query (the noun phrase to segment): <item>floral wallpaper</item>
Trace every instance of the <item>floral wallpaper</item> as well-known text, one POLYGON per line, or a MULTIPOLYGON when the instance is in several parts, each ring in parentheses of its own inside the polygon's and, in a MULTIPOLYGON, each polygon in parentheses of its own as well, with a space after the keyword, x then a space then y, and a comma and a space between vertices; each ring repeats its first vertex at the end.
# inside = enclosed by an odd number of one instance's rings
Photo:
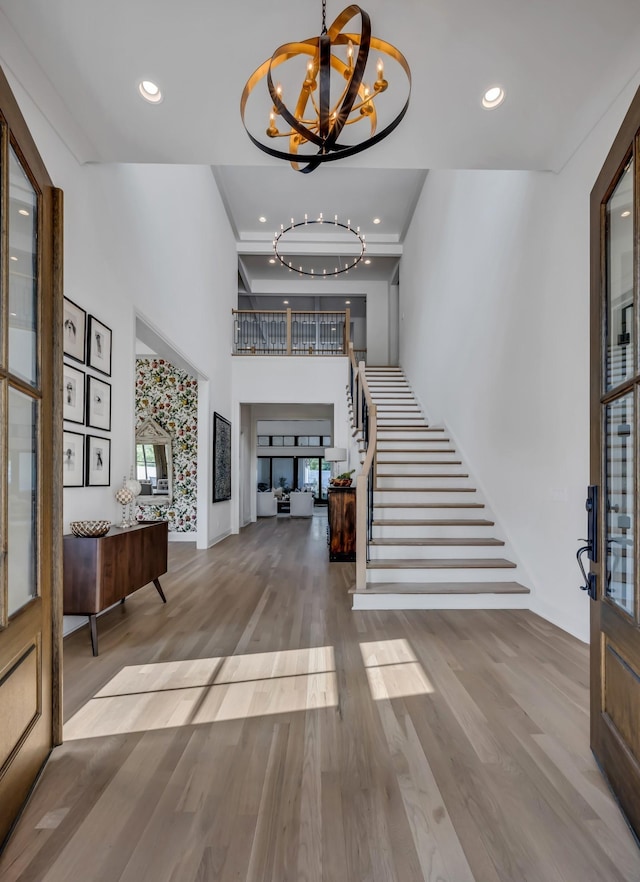
POLYGON ((173 499, 171 505, 146 506, 137 508, 137 519, 168 519, 170 532, 197 532, 197 424, 198 380, 161 358, 138 358, 136 364, 136 424, 150 415, 172 438, 173 480, 173 499))

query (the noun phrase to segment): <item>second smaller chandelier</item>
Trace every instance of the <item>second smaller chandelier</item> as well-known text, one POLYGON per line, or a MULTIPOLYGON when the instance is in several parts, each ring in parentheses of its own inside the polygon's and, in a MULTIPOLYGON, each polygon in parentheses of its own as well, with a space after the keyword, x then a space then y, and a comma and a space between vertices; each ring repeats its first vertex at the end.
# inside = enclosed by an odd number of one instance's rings
POLYGON ((361 233, 359 227, 353 227, 348 219, 346 223, 339 221, 337 214, 333 220, 325 219, 321 212, 318 218, 310 219, 305 215, 304 220, 297 222, 292 218, 289 227, 282 226, 274 235, 273 248, 275 257, 283 267, 293 272, 314 278, 323 278, 334 277, 356 268, 365 255, 366 249, 365 234, 361 233), (328 261, 325 258, 320 266, 320 258, 310 257, 308 245, 298 234, 311 230, 315 225, 319 225, 319 231, 332 235, 332 249, 336 246, 334 234, 338 234, 343 240, 342 254, 328 261))

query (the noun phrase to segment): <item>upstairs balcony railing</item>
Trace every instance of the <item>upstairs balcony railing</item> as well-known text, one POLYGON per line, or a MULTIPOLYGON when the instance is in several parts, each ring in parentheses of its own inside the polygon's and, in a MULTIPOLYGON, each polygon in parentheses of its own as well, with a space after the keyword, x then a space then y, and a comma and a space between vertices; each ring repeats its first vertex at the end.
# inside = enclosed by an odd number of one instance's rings
POLYGON ((344 356, 349 354, 350 330, 350 309, 340 312, 324 311, 299 311, 288 308, 281 311, 232 310, 233 318, 233 355, 253 355, 344 356))

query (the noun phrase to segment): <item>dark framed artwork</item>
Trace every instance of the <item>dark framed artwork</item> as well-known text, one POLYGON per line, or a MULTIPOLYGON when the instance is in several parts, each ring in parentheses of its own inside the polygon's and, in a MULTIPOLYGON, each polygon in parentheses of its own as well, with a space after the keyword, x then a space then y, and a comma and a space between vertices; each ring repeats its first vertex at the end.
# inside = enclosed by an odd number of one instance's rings
POLYGON ((86 398, 86 425, 90 427, 106 431, 110 431, 111 427, 111 385, 93 376, 87 375, 86 398))
POLYGON ((110 486, 110 457, 111 443, 109 439, 96 436, 88 435, 86 438, 86 486, 110 486))
POLYGON ((85 416, 85 373, 65 363, 63 366, 63 420, 80 424, 84 424, 85 416))
POLYGON ((86 319, 86 311, 64 296, 63 311, 63 337, 64 355, 81 363, 85 363, 86 319))
POLYGON ((109 328, 92 315, 89 318, 87 343, 88 345, 87 364, 96 370, 108 376, 111 376, 112 344, 112 332, 109 328))
POLYGON ((83 487, 85 474, 84 465, 85 435, 79 433, 63 431, 63 487, 83 487))
POLYGON ((214 412, 213 423, 213 503, 231 499, 231 423, 220 415, 214 412))

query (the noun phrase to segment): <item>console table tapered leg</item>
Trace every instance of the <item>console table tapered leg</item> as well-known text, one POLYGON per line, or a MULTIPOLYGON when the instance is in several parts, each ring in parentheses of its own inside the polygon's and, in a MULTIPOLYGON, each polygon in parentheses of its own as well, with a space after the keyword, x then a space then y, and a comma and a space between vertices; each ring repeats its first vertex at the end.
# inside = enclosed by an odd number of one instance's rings
POLYGON ((91 640, 93 656, 98 656, 98 644, 97 629, 96 614, 88 615, 90 626, 91 640))
POLYGON ((164 604, 167 602, 160 583, 158 578, 153 579, 153 583, 157 590, 164 604))

